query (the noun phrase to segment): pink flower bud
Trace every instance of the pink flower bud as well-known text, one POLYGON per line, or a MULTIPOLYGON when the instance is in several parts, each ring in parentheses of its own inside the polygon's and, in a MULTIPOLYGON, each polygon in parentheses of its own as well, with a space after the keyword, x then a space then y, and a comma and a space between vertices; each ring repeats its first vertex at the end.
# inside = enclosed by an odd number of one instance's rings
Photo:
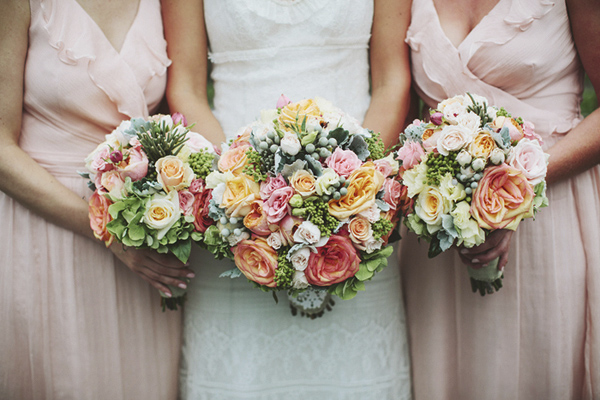
POLYGON ((287 98, 283 93, 278 100, 276 105, 276 109, 277 107, 279 109, 284 107, 290 103, 291 103, 291 99, 287 98))
POLYGON ((112 163, 116 163, 114 164, 121 162, 123 159, 123 155, 120 150, 116 150, 112 152, 111 152, 109 157, 112 163))
POLYGON ((185 127, 186 125, 187 127, 187 121, 185 117, 182 113, 177 112, 172 115, 172 117, 173 123, 176 125, 180 123, 185 127))
POLYGON ((444 114, 440 112, 434 112, 430 117, 430 121, 436 125, 441 125, 443 121, 443 118, 444 114))

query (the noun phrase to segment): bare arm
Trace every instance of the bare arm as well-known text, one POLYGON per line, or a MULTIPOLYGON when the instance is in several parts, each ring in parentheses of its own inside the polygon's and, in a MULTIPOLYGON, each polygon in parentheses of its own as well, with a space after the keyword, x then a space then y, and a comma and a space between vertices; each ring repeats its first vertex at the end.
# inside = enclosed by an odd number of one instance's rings
POLYGON ((210 110, 207 98, 207 70, 208 66, 207 51, 207 38, 204 21, 203 0, 162 0, 162 11, 165 34, 168 44, 168 53, 173 63, 168 70, 167 97, 171 111, 183 113, 189 122, 196 124, 194 130, 202 134, 215 145, 225 141, 225 136, 220 125, 210 110))
MULTIPOLYGON (((600 163, 600 109, 596 109, 548 151, 550 156, 547 179, 548 184, 572 177, 600 163)), ((566 0, 574 40, 582 63, 595 89, 596 93, 600 93, 600 42, 600 6, 596 0, 566 0)))
POLYGON ((408 47, 404 41, 410 21, 411 5, 411 0, 376 0, 375 4, 373 25, 370 46, 370 60, 372 84, 372 94, 371 103, 366 115, 364 123, 365 127, 381 133, 386 146, 390 146, 398 142, 398 136, 404 127, 404 123, 410 106, 410 75, 409 52, 408 47))
MULTIPOLYGON (((25 63, 28 46, 28 34, 30 18, 30 10, 26 1, 0 0, 0 84, 1 92, 0 99, 0 148, 2 152, 0 159, 0 190, 8 195, 36 214, 50 222, 89 238, 94 238, 88 219, 88 204, 80 197, 61 183, 37 163, 18 146, 21 127, 25 63)), ((148 251, 138 251, 131 249, 125 252, 121 245, 114 245, 110 248, 126 265, 159 290, 169 291, 162 283, 177 285, 182 282, 169 276, 185 276, 192 271, 181 269, 182 265, 173 257, 167 257, 148 251)))

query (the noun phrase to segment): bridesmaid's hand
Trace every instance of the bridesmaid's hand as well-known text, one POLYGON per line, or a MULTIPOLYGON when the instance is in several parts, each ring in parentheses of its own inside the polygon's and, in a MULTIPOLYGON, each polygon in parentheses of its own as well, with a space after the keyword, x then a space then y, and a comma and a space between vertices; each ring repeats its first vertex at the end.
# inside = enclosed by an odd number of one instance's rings
POLYGON ((476 269, 480 268, 496 258, 500 257, 498 265, 498 269, 502 271, 508 261, 508 255, 510 247, 510 242, 514 231, 502 229, 495 230, 488 235, 485 242, 479 246, 468 249, 463 247, 458 248, 461 259, 464 263, 476 269))
POLYGON ((155 288, 170 297, 173 295, 166 285, 176 286, 184 289, 187 287, 186 282, 177 278, 194 278, 194 272, 186 267, 187 266, 172 255, 161 254, 149 249, 136 249, 124 246, 118 243, 114 243, 110 246, 110 250, 130 269, 155 288))

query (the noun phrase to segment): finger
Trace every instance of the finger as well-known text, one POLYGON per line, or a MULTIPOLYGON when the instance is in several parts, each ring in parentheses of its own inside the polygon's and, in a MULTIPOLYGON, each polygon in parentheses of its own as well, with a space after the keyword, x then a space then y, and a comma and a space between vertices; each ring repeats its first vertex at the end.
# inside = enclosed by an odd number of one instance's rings
POLYGON ((192 278, 196 275, 193 270, 187 268, 183 269, 176 268, 172 268, 159 263, 152 259, 146 259, 144 263, 145 267, 161 275, 173 277, 177 278, 178 277, 192 278))
POLYGON ((471 267, 475 269, 478 269, 482 267, 482 264, 477 263, 473 263, 471 259, 464 256, 465 255, 459 254, 459 256, 464 264, 471 267))
POLYGON ((498 265, 498 269, 502 272, 504 268, 508 262, 508 252, 505 253, 500 256, 500 257, 498 265))
POLYGON ((167 285, 175 286, 183 289, 187 289, 187 283, 178 279, 172 277, 159 274, 147 268, 142 271, 145 275, 154 281, 167 285))
POLYGON ((180 269, 184 268, 190 264, 188 263, 184 263, 171 254, 162 254, 155 251, 146 251, 145 256, 158 264, 162 265, 168 268, 175 269, 180 269))
POLYGON ((168 298, 172 297, 172 294, 168 287, 162 284, 161 283, 151 279, 145 275, 141 274, 140 275, 140 276, 143 280, 147 282, 156 289, 165 294, 168 298))

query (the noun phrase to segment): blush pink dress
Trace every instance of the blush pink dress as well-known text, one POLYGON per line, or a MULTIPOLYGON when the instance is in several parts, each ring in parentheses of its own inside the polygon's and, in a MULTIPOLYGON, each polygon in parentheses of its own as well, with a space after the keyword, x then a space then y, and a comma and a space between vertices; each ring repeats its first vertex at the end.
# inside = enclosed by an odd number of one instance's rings
MULTIPOLYGON (((158 292, 122 264, 99 242, 82 237, 45 221, 0 192, 0 241, 1 245, 0 280, 0 398, 9 400, 34 399, 157 399, 175 399, 177 395, 177 372, 180 337, 180 314, 160 311, 158 292)), ((29 33, 29 48, 25 67, 24 102, 20 146, 34 159, 71 190, 85 198, 91 193, 77 171, 84 171, 84 158, 123 119, 148 116, 162 99, 166 82, 167 55, 158 0, 141 0, 137 14, 120 53, 113 48, 100 29, 75 0, 30 0, 31 18, 29 33)))
MULTIPOLYGON (((597 166, 573 178, 548 188, 549 207, 540 211, 535 220, 524 220, 513 237, 509 261, 505 270, 504 287, 497 293, 483 297, 472 293, 466 269, 455 251, 449 251, 430 261, 427 257, 427 243, 418 243, 413 234, 406 234, 401 242, 402 277, 406 302, 415 399, 485 399, 489 400, 572 399, 600 399, 600 167, 597 166)), ((581 121, 579 106, 582 92, 582 70, 573 42, 564 1, 530 0, 500 0, 457 48, 450 42, 442 29, 432 0, 415 0, 407 39, 412 51, 412 69, 416 90, 428 106, 434 107, 443 99, 469 91, 487 97, 493 105, 503 106, 510 112, 534 123, 548 149, 581 121)))

